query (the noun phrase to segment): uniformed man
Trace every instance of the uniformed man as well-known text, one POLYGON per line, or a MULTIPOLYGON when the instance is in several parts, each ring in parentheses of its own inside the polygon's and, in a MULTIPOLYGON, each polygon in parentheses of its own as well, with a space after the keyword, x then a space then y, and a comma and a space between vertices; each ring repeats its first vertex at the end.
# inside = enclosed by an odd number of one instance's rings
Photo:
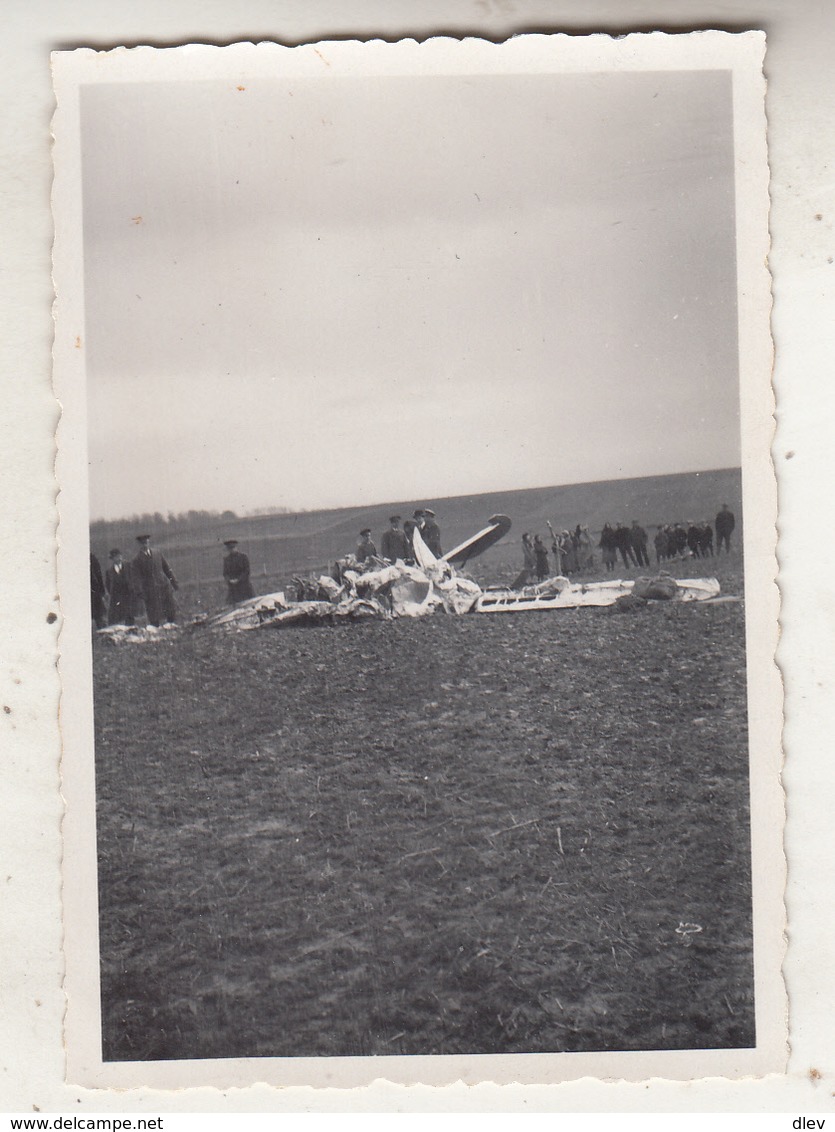
POLYGON ((228 539, 223 542, 227 550, 223 565, 223 575, 227 585, 227 600, 231 605, 255 597, 250 578, 250 562, 248 556, 237 549, 239 544, 237 539, 228 539))
POLYGON ((412 555, 412 548, 405 533, 399 526, 401 519, 400 515, 394 515, 389 518, 390 526, 383 534, 381 540, 381 553, 383 558, 392 563, 398 560, 407 561, 412 555))
POLYGON ((423 513, 424 515, 424 521, 421 533, 424 542, 429 550, 438 558, 443 556, 441 544, 440 530, 435 518, 435 512, 430 508, 426 508, 423 513))
POLYGON ((363 563, 369 559, 377 556, 377 550, 375 545, 371 539, 371 528, 363 528, 360 532, 360 539, 355 552, 355 556, 358 562, 363 563))
POLYGON ((132 563, 132 577, 145 605, 149 625, 159 626, 165 623, 174 623, 177 619, 177 608, 174 593, 178 588, 178 583, 174 574, 162 553, 158 550, 151 547, 151 535, 143 534, 136 537, 140 548, 132 563))

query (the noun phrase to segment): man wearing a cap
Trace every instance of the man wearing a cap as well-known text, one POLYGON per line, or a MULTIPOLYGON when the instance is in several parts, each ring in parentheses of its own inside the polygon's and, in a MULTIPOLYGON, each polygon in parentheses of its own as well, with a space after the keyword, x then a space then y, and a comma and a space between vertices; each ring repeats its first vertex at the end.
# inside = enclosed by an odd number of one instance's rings
POLYGON ((375 545, 371 539, 371 528, 363 528, 360 532, 360 539, 355 554, 357 561, 361 563, 369 559, 377 556, 377 550, 375 545))
POLYGON ((120 549, 112 549, 109 553, 110 564, 105 572, 105 586, 108 596, 108 625, 134 625, 134 594, 130 574, 130 564, 123 562, 120 549))
POLYGON ((412 555, 412 549, 404 532, 399 526, 400 520, 400 515, 391 515, 390 520, 390 528, 383 533, 381 540, 381 553, 383 558, 392 563, 398 560, 406 561, 412 555))
POLYGON ((421 533, 424 542, 429 550, 438 558, 442 557, 443 553, 441 545, 440 530, 435 518, 435 513, 430 507, 423 510, 424 521, 421 533))
POLYGON ((164 623, 172 623, 177 621, 177 607, 173 592, 178 589, 178 584, 173 572, 161 552, 150 546, 151 536, 147 534, 136 536, 140 548, 132 563, 132 574, 140 594, 144 601, 149 625, 158 626, 164 623))
POLYGON ((223 543, 227 550, 223 566, 223 575, 227 585, 227 598, 230 604, 236 603, 250 599, 255 596, 250 579, 250 562, 248 556, 237 549, 238 541, 234 539, 228 539, 223 543))
POLYGON ((403 531, 408 541, 410 558, 414 556, 413 547, 413 535, 416 528, 422 531, 424 520, 424 513, 422 509, 416 509, 413 513, 413 517, 405 521, 403 525, 403 531))

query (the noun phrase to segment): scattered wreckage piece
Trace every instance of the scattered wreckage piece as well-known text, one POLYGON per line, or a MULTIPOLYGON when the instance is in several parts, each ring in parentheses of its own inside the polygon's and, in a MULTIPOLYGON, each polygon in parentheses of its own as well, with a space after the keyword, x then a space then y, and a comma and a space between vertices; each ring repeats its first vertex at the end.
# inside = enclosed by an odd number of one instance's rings
POLYGON ((328 579, 338 592, 334 594, 332 600, 308 600, 296 602, 287 602, 284 591, 279 591, 250 599, 212 616, 195 620, 189 627, 194 630, 213 630, 248 631, 271 627, 281 627, 291 624, 324 624, 343 619, 355 620, 374 619, 383 619, 389 615, 384 605, 375 599, 346 596, 332 579, 328 579))
POLYGON ((482 613, 568 609, 590 606, 601 607, 615 605, 619 598, 629 595, 637 598, 683 602, 703 601, 717 598, 720 592, 720 584, 716 578, 677 580, 664 573, 655 578, 639 578, 634 581, 617 580, 579 584, 572 584, 566 577, 557 577, 519 591, 505 590, 487 590, 475 602, 475 612, 482 613))
POLYGON ((172 623, 167 623, 161 626, 113 625, 96 630, 95 636, 110 644, 118 646, 128 643, 158 643, 165 640, 169 640, 179 635, 181 629, 179 625, 172 623))
POLYGON ((257 629, 281 611, 288 608, 284 591, 278 591, 246 600, 230 608, 226 608, 213 615, 200 617, 194 620, 188 628, 192 629, 227 629, 242 631, 257 629))
POLYGON ((259 628, 280 628, 291 624, 300 625, 315 625, 330 624, 343 619, 352 620, 385 619, 389 615, 382 604, 371 599, 348 599, 335 603, 324 601, 307 601, 295 603, 277 611, 262 621, 259 628))
POLYGON ((421 569, 400 562, 363 572, 348 568, 342 570, 344 593, 342 599, 363 598, 384 603, 390 615, 396 617, 403 616, 418 617, 433 612, 432 593, 432 583, 421 569))
MULTIPOLYGON (((430 599, 435 606, 441 606, 445 612, 455 615, 461 615, 471 611, 483 591, 477 583, 469 579, 458 575, 447 557, 437 558, 427 546, 422 537, 420 531, 416 529, 413 535, 413 545, 418 565, 430 582, 431 588, 430 599)), ((476 553, 480 553, 496 540, 491 533, 489 542, 482 544, 476 553)), ((492 532, 499 528, 494 525, 484 531, 492 532)))

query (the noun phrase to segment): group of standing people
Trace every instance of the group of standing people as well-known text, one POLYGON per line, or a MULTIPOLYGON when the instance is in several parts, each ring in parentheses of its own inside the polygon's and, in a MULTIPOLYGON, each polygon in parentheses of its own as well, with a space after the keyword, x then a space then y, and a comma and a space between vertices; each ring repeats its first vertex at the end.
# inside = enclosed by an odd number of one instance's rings
POLYGON ((91 615, 98 629, 110 625, 134 625, 141 605, 145 608, 148 624, 156 626, 176 622, 178 614, 175 595, 179 583, 161 551, 151 547, 151 535, 143 534, 136 537, 140 547, 133 558, 126 562, 120 549, 114 548, 109 553, 109 564, 104 573, 95 554, 90 553, 91 591, 91 615))
POLYGON ((730 553, 731 536, 735 527, 735 516, 727 504, 723 504, 716 516, 713 525, 708 521, 667 524, 658 526, 654 541, 657 563, 675 558, 687 557, 704 558, 714 556, 714 527, 716 536, 716 554, 720 554, 724 545, 726 555, 730 553))
POLYGON ((436 521, 435 512, 430 507, 414 510, 412 518, 406 520, 401 528, 401 516, 396 514, 390 517, 389 526, 383 533, 380 540, 380 553, 371 538, 371 528, 363 528, 360 532, 360 539, 355 552, 356 558, 361 564, 373 558, 380 558, 392 564, 399 560, 407 564, 415 563, 414 534, 417 529, 428 549, 438 558, 443 556, 440 529, 436 521))
POLYGON ((609 573, 615 569, 619 553, 624 567, 637 566, 649 566, 648 545, 648 534, 637 520, 633 520, 629 528, 619 522, 613 527, 608 521, 604 525, 599 542, 604 567, 609 573))
MULTIPOLYGON (((526 533, 522 536, 523 568, 513 587, 519 588, 532 580, 543 581, 552 573, 564 575, 589 569, 594 565, 594 555, 588 529, 578 524, 574 531, 556 532, 549 523, 554 570, 549 569, 549 552, 543 537, 526 533)), ((714 553, 714 527, 716 535, 716 554, 720 553, 724 545, 726 553, 730 553, 731 536, 735 526, 735 518, 727 503, 723 504, 712 525, 708 521, 658 525, 654 541, 656 564, 680 557, 712 557, 714 553)), ((632 520, 630 524, 605 522, 598 544, 605 570, 612 573, 617 567, 619 557, 624 568, 646 568, 650 566, 648 533, 638 520, 632 520)))
MULTIPOLYGON (((144 607, 148 625, 155 626, 177 623, 178 611, 175 594, 179 587, 174 573, 162 552, 151 546, 151 535, 142 534, 136 537, 139 547, 133 559, 125 560, 120 549, 115 548, 109 551, 109 564, 103 573, 96 555, 90 553, 91 599, 91 613, 97 628, 117 625, 134 626, 144 607)), ((238 539, 229 539, 224 542, 226 550, 223 566, 223 575, 227 588, 227 600, 232 604, 255 597, 250 575, 250 561, 247 555, 239 550, 238 539)))
POLYGON ((551 552, 554 558, 557 574, 568 575, 590 569, 594 564, 594 550, 592 540, 587 527, 577 524, 572 532, 564 528, 560 533, 548 523, 551 536, 551 552))
POLYGON ((714 557, 714 529, 708 521, 696 522, 690 520, 685 524, 678 522, 657 527, 654 542, 657 563, 678 558, 701 557, 714 557))
POLYGON ((549 569, 548 550, 540 534, 532 535, 528 531, 522 534, 523 567, 521 573, 514 583, 512 588, 517 588, 528 583, 533 578, 540 581, 548 577, 549 569))
MULTIPOLYGON (((148 625, 159 626, 177 621, 178 613, 175 593, 178 589, 178 582, 164 555, 151 546, 151 535, 143 534, 136 537, 140 547, 132 559, 124 560, 121 550, 114 548, 109 553, 109 564, 104 573, 95 554, 90 553, 90 585, 92 618, 97 628, 119 625, 134 626, 144 607, 148 625)), ((442 557, 441 534, 432 508, 416 509, 401 529, 399 515, 391 516, 388 529, 382 534, 380 554, 371 538, 371 528, 362 528, 355 556, 360 563, 379 558, 391 563, 401 560, 409 564, 415 563, 414 532, 418 529, 424 542, 436 557, 442 557)), ((238 539, 224 540, 225 551, 223 573, 229 605, 254 598, 249 557, 239 549, 238 539)))
POLYGON ((527 584, 531 579, 542 581, 553 575, 566 575, 591 568, 595 562, 591 538, 587 528, 578 523, 573 532, 567 530, 555 531, 549 522, 550 538, 550 552, 554 560, 554 568, 550 567, 549 548, 541 535, 525 532, 522 536, 523 570, 513 584, 514 588, 527 584))

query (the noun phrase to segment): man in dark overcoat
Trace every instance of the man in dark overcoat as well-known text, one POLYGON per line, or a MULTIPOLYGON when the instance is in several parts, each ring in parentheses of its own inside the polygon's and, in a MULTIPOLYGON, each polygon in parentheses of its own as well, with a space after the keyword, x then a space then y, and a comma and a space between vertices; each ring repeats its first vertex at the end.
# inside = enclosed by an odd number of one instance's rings
POLYGON ((403 530, 399 527, 400 515, 394 515, 390 517, 390 527, 383 534, 381 540, 381 553, 383 558, 392 563, 398 560, 406 561, 412 557, 412 548, 403 530))
POLYGON ((621 523, 617 523, 614 533, 615 546, 621 555, 625 567, 629 567, 635 564, 635 560, 633 554, 630 533, 628 528, 621 523))
POLYGON ((726 502, 717 514, 715 520, 715 528, 717 540, 717 546, 716 550, 717 556, 721 553, 722 546, 725 545, 726 554, 730 554, 730 545, 731 535, 735 526, 735 519, 734 515, 730 510, 726 502))
POLYGON ((223 569, 223 575, 227 585, 227 601, 232 604, 250 599, 255 596, 250 576, 251 572, 250 561, 246 554, 238 550, 238 541, 234 539, 229 539, 224 542, 227 552, 224 558, 223 569))
POLYGON ((689 520, 687 528, 687 545, 690 552, 693 557, 700 557, 700 547, 701 537, 699 528, 694 520, 689 520))
POLYGON ((687 549, 687 534, 686 530, 680 522, 676 522, 673 527, 672 534, 672 541, 674 554, 678 556, 684 556, 687 549))
POLYGON ((650 563, 648 553, 648 536, 646 530, 641 526, 637 520, 633 520, 630 530, 630 546, 638 566, 644 566, 649 567, 650 563))
POLYGON ((439 527, 436 521, 434 510, 428 508, 424 510, 424 522, 421 531, 421 535, 426 546, 437 558, 441 558, 443 554, 440 531, 439 527))
POLYGON ((656 558, 656 565, 660 565, 661 561, 665 560, 668 555, 668 540, 666 530, 663 526, 659 525, 654 538, 654 542, 656 558))
POLYGON ((408 542, 409 550, 409 561, 414 561, 414 553, 413 536, 416 529, 421 530, 421 534, 423 533, 424 519, 424 513, 422 509, 416 509, 413 513, 412 518, 405 521, 403 525, 403 531, 408 542))
MULTIPOLYGON (((602 552, 602 559, 607 572, 614 571, 617 559, 617 544, 615 538, 615 532, 608 520, 603 527, 598 545, 602 552)), ((561 569, 557 571, 562 573, 561 569)))
POLYGON ((109 553, 110 564, 105 572, 105 587, 108 597, 108 625, 133 625, 135 621, 134 614, 135 597, 130 574, 130 564, 123 562, 120 549, 112 549, 109 553))
POLYGON ((132 577, 145 604, 148 624, 156 626, 177 621, 177 609, 174 593, 179 587, 174 574, 161 552, 151 547, 151 535, 137 535, 140 548, 132 563, 132 577))

